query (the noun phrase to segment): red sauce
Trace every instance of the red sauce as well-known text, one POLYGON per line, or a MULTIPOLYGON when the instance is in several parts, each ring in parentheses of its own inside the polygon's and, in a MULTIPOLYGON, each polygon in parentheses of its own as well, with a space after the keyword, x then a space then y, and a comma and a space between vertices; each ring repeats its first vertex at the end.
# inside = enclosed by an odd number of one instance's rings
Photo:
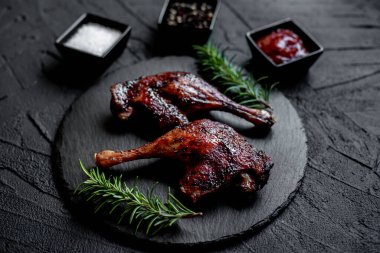
POLYGON ((299 36, 292 31, 288 29, 278 29, 269 34, 262 37, 256 41, 256 43, 266 55, 270 57, 276 64, 284 63, 300 57, 305 56, 308 52, 299 36))

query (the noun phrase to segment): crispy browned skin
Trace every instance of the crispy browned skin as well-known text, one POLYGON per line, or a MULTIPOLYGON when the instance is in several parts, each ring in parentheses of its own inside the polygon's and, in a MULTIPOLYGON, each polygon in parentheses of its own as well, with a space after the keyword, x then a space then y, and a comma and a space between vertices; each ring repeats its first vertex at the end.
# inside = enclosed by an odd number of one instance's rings
POLYGON ((249 108, 236 103, 221 93, 215 88, 196 75, 184 72, 165 72, 158 74, 141 78, 131 81, 114 84, 111 88, 112 97, 111 102, 111 110, 117 117, 123 120, 127 120, 133 113, 137 107, 142 107, 151 113, 152 117, 157 121, 161 129, 165 130, 169 130, 176 126, 188 123, 188 117, 198 112, 214 110, 227 111, 243 118, 259 127, 271 127, 275 121, 270 112, 266 110, 258 110, 249 108))
POLYGON ((186 167, 184 175, 180 181, 180 190, 194 202, 204 195, 218 191, 220 188, 231 185, 235 185, 245 192, 252 192, 257 190, 267 183, 269 172, 273 165, 271 158, 262 151, 258 151, 251 146, 243 137, 230 127, 221 123, 205 119, 194 121, 188 124, 175 128, 152 142, 138 148, 124 151, 114 151, 106 150, 95 154, 96 164, 101 167, 110 167, 125 162, 139 159, 150 158, 168 158, 178 160, 184 163, 186 167))

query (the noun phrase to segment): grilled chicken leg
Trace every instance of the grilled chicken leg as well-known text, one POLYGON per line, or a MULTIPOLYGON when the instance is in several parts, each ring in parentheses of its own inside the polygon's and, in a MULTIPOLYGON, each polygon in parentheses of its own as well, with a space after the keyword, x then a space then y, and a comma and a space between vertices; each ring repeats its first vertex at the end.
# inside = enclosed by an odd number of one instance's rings
POLYGON ((245 192, 252 192, 258 190, 266 184, 269 174, 269 172, 273 165, 271 158, 262 151, 258 151, 251 146, 243 137, 230 127, 226 125, 206 119, 194 121, 188 124, 175 128, 152 142, 138 148, 124 151, 116 151, 106 150, 95 154, 95 159, 98 166, 107 168, 121 163, 139 159, 150 158, 168 158, 181 161, 185 164, 185 171, 180 183, 180 190, 194 202, 203 196, 217 191, 222 188, 228 186, 235 185, 245 192))
POLYGON ((183 72, 165 72, 158 74, 141 78, 131 81, 114 84, 111 88, 112 97, 111 102, 111 110, 117 117, 123 120, 127 120, 133 113, 137 107, 142 107, 151 113, 152 117, 157 121, 161 129, 168 131, 176 126, 188 123, 188 117, 198 112, 217 110, 229 112, 243 118, 259 127, 271 127, 275 121, 270 111, 266 110, 251 109, 234 102, 202 79, 194 74, 183 72))

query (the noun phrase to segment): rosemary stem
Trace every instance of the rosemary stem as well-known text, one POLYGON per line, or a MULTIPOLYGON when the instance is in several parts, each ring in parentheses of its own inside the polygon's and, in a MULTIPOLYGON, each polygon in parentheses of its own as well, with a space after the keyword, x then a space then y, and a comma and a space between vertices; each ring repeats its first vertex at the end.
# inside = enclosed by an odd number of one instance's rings
POLYGON ((95 211, 108 209, 110 214, 117 210, 119 213, 119 222, 126 218, 130 224, 137 224, 136 231, 140 226, 145 227, 147 235, 153 235, 157 233, 161 230, 174 224, 180 219, 193 217, 202 215, 202 213, 192 211, 186 207, 168 191, 167 202, 165 203, 157 196, 153 194, 153 187, 147 195, 143 193, 135 186, 129 187, 121 181, 121 176, 117 177, 112 177, 107 178, 98 168, 87 170, 80 161, 81 168, 88 178, 78 186, 76 193, 85 197, 87 201, 93 201, 97 205, 95 211))
POLYGON ((210 82, 217 85, 221 88, 237 102, 249 107, 256 109, 271 109, 271 108, 268 102, 270 93, 273 88, 276 84, 268 85, 261 84, 264 78, 254 79, 253 76, 249 75, 240 67, 234 64, 226 57, 224 53, 220 51, 210 43, 202 46, 195 45, 194 48, 198 57, 198 61, 201 72, 208 78, 210 82))

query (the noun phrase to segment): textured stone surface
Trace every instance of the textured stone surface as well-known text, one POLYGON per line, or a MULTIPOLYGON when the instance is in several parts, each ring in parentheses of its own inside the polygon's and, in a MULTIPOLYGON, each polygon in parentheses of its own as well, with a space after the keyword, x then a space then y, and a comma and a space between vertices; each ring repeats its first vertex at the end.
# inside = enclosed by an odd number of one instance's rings
MULTIPOLYGON (((245 63, 251 58, 244 36, 248 30, 286 17, 294 18, 312 33, 325 47, 325 52, 302 81, 282 90, 289 98, 302 118, 308 139, 309 158, 302 186, 291 204, 279 217, 257 234, 231 245, 227 245, 214 250, 225 252, 253 252, 260 251, 283 252, 306 251, 379 252, 380 242, 380 63, 378 56, 380 52, 380 2, 376 0, 362 1, 328 0, 263 0, 257 1, 238 0, 223 2, 212 38, 216 43, 229 48, 230 55, 236 55, 236 62, 245 63)), ((58 70, 60 57, 53 45, 54 39, 83 12, 91 12, 133 25, 132 35, 127 49, 103 75, 161 53, 155 49, 156 22, 163 1, 145 0, 83 1, 36 1, 2 0, 0 6, 0 151, 0 226, 0 252, 127 252, 145 250, 135 245, 129 246, 106 235, 96 233, 71 216, 63 205, 55 187, 51 162, 51 144, 63 115, 72 102, 91 85, 92 80, 79 80, 77 76, 68 76, 58 70)))

